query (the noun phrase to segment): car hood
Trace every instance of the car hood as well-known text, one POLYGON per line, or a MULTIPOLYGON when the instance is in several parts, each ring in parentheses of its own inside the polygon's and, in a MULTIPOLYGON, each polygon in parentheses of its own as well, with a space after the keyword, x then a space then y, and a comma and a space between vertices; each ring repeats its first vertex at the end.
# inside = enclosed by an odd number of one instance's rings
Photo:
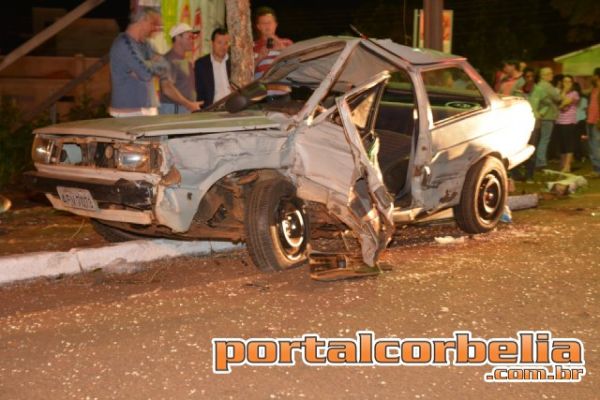
POLYGON ((265 113, 258 111, 244 111, 233 114, 226 112, 203 112, 184 115, 166 115, 141 117, 111 118, 77 121, 57 124, 37 129, 33 133, 38 134, 73 135, 90 136, 132 140, 141 137, 147 137, 167 135, 178 135, 201 134, 262 129, 279 128, 280 124, 267 117, 265 113))

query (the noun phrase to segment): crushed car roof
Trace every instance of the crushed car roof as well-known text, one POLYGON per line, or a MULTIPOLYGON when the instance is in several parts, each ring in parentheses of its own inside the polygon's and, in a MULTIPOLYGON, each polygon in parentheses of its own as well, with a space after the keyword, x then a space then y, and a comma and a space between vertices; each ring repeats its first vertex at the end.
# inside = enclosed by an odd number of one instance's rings
MULTIPOLYGON (((389 39, 372 39, 375 43, 401 58, 414 65, 433 64, 451 60, 464 60, 465 58, 460 56, 444 53, 430 49, 414 48, 398 44, 389 39)), ((322 36, 315 38, 299 42, 288 47, 281 51, 279 58, 284 58, 295 54, 304 52, 312 48, 325 47, 342 42, 349 44, 360 42, 368 43, 371 40, 354 37, 344 36, 322 36)))

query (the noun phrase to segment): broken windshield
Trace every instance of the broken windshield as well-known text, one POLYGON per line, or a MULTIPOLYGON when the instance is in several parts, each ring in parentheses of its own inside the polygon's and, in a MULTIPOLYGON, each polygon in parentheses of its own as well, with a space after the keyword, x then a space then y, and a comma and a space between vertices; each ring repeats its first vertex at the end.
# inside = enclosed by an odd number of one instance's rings
POLYGON ((218 111, 227 110, 231 112, 236 112, 249 108, 280 112, 290 115, 297 114, 328 74, 339 57, 345 42, 339 42, 332 46, 330 45, 325 48, 315 49, 299 54, 293 54, 276 62, 263 77, 238 90, 207 109, 207 111, 218 111))

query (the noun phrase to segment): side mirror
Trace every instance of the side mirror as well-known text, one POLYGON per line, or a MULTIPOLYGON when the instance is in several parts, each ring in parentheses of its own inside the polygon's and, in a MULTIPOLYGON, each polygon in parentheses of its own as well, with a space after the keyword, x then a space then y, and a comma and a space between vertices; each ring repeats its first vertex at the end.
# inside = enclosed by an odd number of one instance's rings
POLYGON ((268 94, 266 87, 261 84, 253 84, 240 90, 242 91, 235 92, 225 101, 225 109, 230 113, 237 113, 247 108, 252 103, 258 102, 265 98, 268 94))
POLYGON ((267 88, 263 84, 259 84, 257 85, 253 85, 249 87, 245 92, 244 90, 244 95, 248 97, 252 102, 258 102, 264 99, 268 94, 267 88))
POLYGON ((250 100, 239 92, 235 92, 226 100, 225 105, 225 109, 230 113, 236 113, 241 111, 248 107, 250 100))

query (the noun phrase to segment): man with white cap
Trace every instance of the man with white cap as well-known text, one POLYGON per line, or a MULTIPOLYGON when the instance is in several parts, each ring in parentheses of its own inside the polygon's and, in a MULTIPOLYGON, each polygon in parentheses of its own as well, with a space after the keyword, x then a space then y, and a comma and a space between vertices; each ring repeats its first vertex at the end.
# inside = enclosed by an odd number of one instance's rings
MULTIPOLYGON (((199 31, 194 29, 186 23, 180 23, 175 25, 170 29, 169 33, 172 39, 172 48, 164 55, 165 59, 169 62, 170 70, 168 74, 169 78, 182 95, 187 99, 194 102, 196 98, 194 71, 193 63, 185 55, 193 50, 195 36, 199 31)), ((173 101, 163 93, 161 93, 161 104, 159 110, 160 114, 182 114, 191 112, 188 109, 173 101)))

